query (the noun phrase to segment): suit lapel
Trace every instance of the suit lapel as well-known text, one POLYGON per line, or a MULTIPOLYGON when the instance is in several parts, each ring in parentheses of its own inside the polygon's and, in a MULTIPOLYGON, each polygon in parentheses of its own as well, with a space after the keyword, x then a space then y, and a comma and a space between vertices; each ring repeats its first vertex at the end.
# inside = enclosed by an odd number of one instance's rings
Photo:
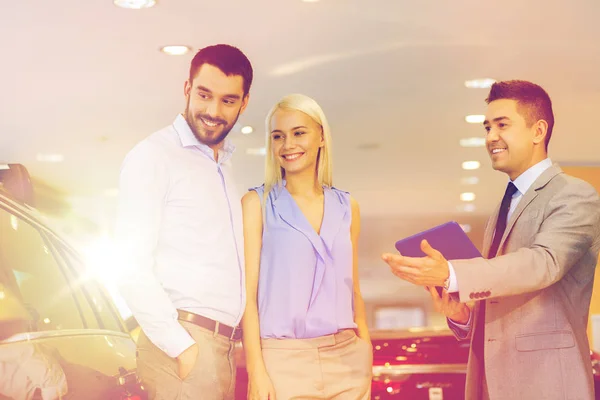
POLYGON ((485 258, 489 258, 489 252, 493 238, 493 236, 495 229, 499 213, 500 205, 498 205, 489 220, 486 226, 484 234, 483 247, 483 254, 485 258))
MULTIPOLYGON (((523 212, 536 197, 541 189, 556 176, 563 171, 555 164, 543 172, 536 180, 523 196, 511 216, 507 224, 505 231, 498 248, 500 253, 506 240, 517 220, 523 212)), ((495 222, 497 219, 497 211, 496 216, 495 222)))

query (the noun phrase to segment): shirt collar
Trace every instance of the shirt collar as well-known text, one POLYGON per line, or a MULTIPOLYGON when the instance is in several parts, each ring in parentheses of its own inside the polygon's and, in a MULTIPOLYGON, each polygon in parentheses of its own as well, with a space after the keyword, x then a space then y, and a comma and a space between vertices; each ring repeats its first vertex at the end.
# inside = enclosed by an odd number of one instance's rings
POLYGON ((525 194, 527 191, 542 173, 547 169, 552 166, 552 162, 550 158, 546 158, 538 163, 531 167, 514 180, 513 183, 516 187, 521 195, 525 194))
MULTIPOLYGON (((212 159, 214 159, 214 153, 213 149, 199 141, 194 134, 182 114, 178 114, 173 124, 175 130, 179 137, 183 147, 195 147, 197 148, 212 159)), ((235 150, 235 146, 229 139, 225 139, 219 151, 219 163, 225 162, 228 158, 229 159, 235 150)))

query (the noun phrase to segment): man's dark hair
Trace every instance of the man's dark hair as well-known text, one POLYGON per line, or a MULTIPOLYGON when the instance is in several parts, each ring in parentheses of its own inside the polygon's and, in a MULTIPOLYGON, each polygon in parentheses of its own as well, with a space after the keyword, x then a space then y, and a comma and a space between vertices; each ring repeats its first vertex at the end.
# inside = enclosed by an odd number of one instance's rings
POLYGON ((509 99, 517 101, 517 110, 524 118, 529 128, 539 120, 545 120, 548 125, 547 133, 545 139, 545 147, 547 151, 554 124, 554 117, 551 100, 547 92, 540 86, 530 82, 521 80, 498 81, 492 85, 488 96, 485 101, 489 104, 493 101, 501 99, 509 99))
POLYGON ((253 79, 253 70, 250 62, 243 52, 233 46, 225 44, 217 44, 200 49, 196 54, 191 62, 189 79, 191 84, 199 69, 204 64, 210 64, 220 69, 226 76, 239 75, 243 78, 244 95, 248 95, 253 79))

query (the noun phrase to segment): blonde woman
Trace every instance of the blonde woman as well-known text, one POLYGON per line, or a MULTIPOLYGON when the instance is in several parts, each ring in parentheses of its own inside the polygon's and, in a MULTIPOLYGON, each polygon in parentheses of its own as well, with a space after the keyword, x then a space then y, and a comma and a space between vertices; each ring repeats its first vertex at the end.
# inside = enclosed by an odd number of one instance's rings
POLYGON ((349 194, 332 187, 331 138, 330 129, 321 107, 312 99, 304 95, 294 94, 285 97, 274 106, 267 116, 265 184, 250 190, 242 199, 245 246, 247 301, 243 322, 243 337, 249 381, 248 398, 252 400, 321 399, 357 400, 370 398, 372 350, 358 278, 357 247, 360 225, 358 204, 349 194))

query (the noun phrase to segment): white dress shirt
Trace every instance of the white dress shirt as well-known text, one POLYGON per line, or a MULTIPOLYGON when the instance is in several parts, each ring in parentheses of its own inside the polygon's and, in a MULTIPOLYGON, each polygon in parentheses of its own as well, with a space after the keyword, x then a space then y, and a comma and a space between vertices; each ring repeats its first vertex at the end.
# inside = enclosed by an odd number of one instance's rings
POLYGON ((119 283, 121 293, 142 329, 153 343, 171 357, 176 357, 195 342, 177 320, 177 308, 210 318, 226 325, 235 326, 239 324, 245 305, 243 242, 241 202, 232 178, 230 160, 234 146, 226 141, 215 162, 213 150, 197 140, 183 116, 179 115, 171 125, 153 134, 134 147, 126 157, 121 169, 119 207, 116 237, 123 265, 119 283))
MULTIPOLYGON (((520 200, 527 191, 545 170, 552 166, 552 161, 548 158, 547 158, 531 167, 520 175, 512 182, 518 190, 512 196, 508 214, 507 215, 507 221, 509 221, 520 200)), ((448 261, 449 271, 450 277, 449 275, 448 293, 458 292, 459 288, 454 269, 450 261, 448 261)), ((459 324, 455 322, 453 323, 460 327, 467 328, 471 321, 471 316, 466 325, 459 324)))

